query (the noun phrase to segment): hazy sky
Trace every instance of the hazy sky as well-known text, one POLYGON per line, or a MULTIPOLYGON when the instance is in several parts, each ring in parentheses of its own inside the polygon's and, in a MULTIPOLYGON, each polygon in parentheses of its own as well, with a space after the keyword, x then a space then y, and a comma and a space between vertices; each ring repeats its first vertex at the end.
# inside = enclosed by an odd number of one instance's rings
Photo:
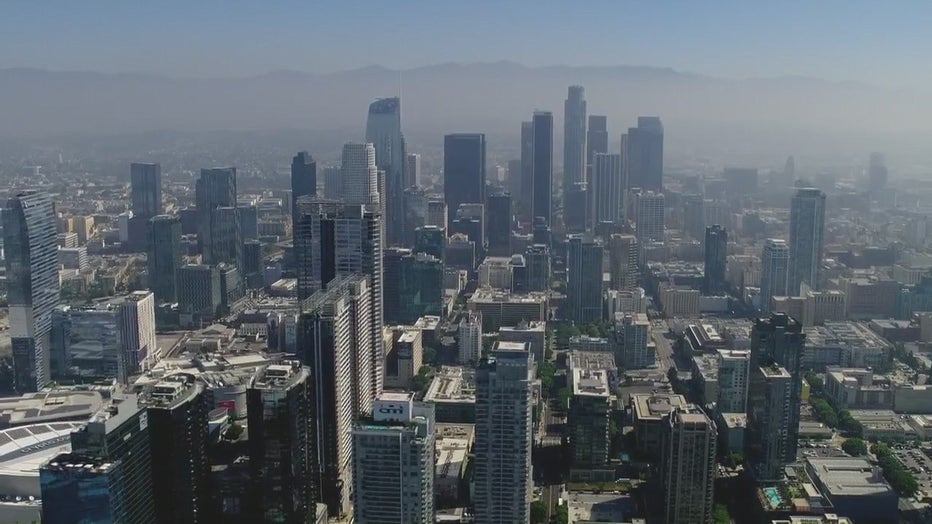
POLYGON ((408 68, 445 62, 515 61, 528 65, 652 65, 727 77, 802 75, 889 85, 932 85, 928 60, 932 47, 932 2, 905 0, 893 2, 840 0, 720 1, 506 1, 494 0, 362 1, 318 2, 314 1, 164 0, 149 2, 98 0, 83 2, 71 0, 5 0, 0 15, 0 67, 33 67, 74 70, 155 72, 178 76, 250 75, 280 68, 324 72, 376 64, 392 68, 408 68))

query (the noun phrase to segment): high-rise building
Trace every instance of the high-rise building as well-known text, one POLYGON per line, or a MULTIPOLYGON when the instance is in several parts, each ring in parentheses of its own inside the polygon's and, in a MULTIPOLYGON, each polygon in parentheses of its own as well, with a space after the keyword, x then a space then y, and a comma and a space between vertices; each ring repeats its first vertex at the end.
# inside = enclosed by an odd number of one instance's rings
POLYGON ((147 268, 149 289, 153 291, 158 302, 175 302, 177 298, 177 275, 182 263, 181 224, 178 217, 170 215, 159 215, 150 219, 148 225, 147 246, 147 268))
POLYGON ((9 318, 9 334, 12 346, 14 387, 18 393, 38 391, 50 381, 50 333, 52 312, 60 299, 54 206, 48 195, 37 191, 26 191, 9 198, 2 210, 3 244, 5 256, 9 318))
POLYGON ((222 301, 220 278, 220 273, 216 266, 212 266, 200 264, 188 264, 180 268, 178 272, 178 304, 181 312, 197 315, 206 319, 212 319, 216 313, 222 301))
POLYGON ((488 250, 488 256, 508 256, 512 255, 511 246, 512 222, 512 199, 510 193, 501 193, 487 197, 486 212, 486 223, 488 250))
POLYGON ((620 224, 624 222, 626 185, 623 178, 624 174, 622 167, 622 156, 618 154, 595 153, 593 158, 592 175, 590 179, 590 187, 592 191, 592 220, 593 227, 601 223, 620 224))
POLYGON ((718 370, 718 395, 716 403, 716 410, 721 413, 746 413, 749 376, 750 353, 745 350, 717 350, 718 370))
POLYGON ((773 296, 785 296, 787 292, 787 276, 789 261, 789 251, 785 241, 778 239, 768 239, 764 246, 761 257, 760 294, 760 310, 764 313, 771 312, 773 296))
POLYGON ((40 476, 43 522, 115 522, 156 523, 153 485, 150 427, 146 410, 140 406, 136 394, 118 394, 113 396, 84 426, 71 434, 71 452, 57 456, 41 467, 40 476))
POLYGON ((587 157, 586 142, 586 101, 584 95, 584 90, 582 86, 575 85, 568 88, 568 95, 564 105, 564 137, 563 178, 564 196, 569 193, 568 189, 577 183, 586 181, 586 174, 585 169, 587 157))
POLYGON ((139 291, 126 296, 115 298, 84 307, 59 306, 52 313, 51 349, 52 377, 57 380, 92 379, 114 379, 125 385, 132 374, 149 369, 158 359, 155 331, 154 300, 151 292, 139 291))
POLYGON ((579 324, 586 324, 600 321, 602 317, 602 276, 603 248, 602 244, 589 237, 582 235, 571 235, 568 241, 567 253, 566 286, 566 311, 564 317, 579 324))
POLYGON ((636 199, 636 234, 638 242, 643 250, 644 245, 652 241, 657 242, 663 242, 665 229, 664 215, 665 211, 664 196, 662 193, 656 193, 652 191, 638 193, 636 199))
POLYGON ((341 189, 340 196, 343 201, 349 204, 376 204, 381 205, 381 198, 378 177, 378 170, 376 166, 376 152, 372 143, 348 143, 343 146, 341 170, 341 189))
POLYGON ((435 518, 434 503, 434 456, 435 452, 434 421, 434 405, 414 402, 411 393, 383 393, 376 401, 372 417, 361 420, 353 432, 355 464, 354 473, 355 482, 354 515, 355 523, 394 523, 433 524, 435 518))
POLYGON ((498 342, 489 357, 480 363, 476 375, 476 433, 474 447, 474 513, 476 522, 489 523, 530 523, 531 478, 533 358, 524 343, 498 342))
POLYGON ((534 181, 533 159, 534 151, 534 142, 533 137, 534 131, 533 122, 526 121, 521 123, 521 166, 519 199, 518 200, 522 220, 530 223, 533 219, 534 181))
POLYGON ((131 163, 131 208, 135 217, 139 217, 145 220, 163 213, 161 189, 161 166, 156 163, 131 163))
POLYGON ((664 417, 662 428, 662 449, 661 474, 663 481, 664 513, 664 522, 671 524, 688 524, 713 522, 713 494, 716 466, 717 437, 715 424, 700 410, 691 404, 685 409, 679 408, 664 417))
POLYGON ((403 326, 397 326, 391 329, 390 341, 386 335, 385 382, 385 387, 406 390, 414 389, 414 380, 423 364, 423 338, 421 329, 403 326))
POLYGON ((546 291, 550 289, 551 268, 550 251, 546 245, 540 244, 534 244, 527 247, 525 254, 525 261, 527 269, 527 291, 546 291))
POLYGON ((448 222, 449 210, 445 201, 441 198, 432 196, 428 198, 427 209, 427 217, 425 225, 430 226, 434 226, 446 229, 448 226, 448 222))
POLYGON ((458 362, 462 364, 474 363, 479 362, 482 348, 482 320, 481 313, 477 311, 470 311, 461 319, 458 328, 458 362))
POLYGON ((326 166, 323 168, 324 188, 324 198, 329 199, 340 199, 342 196, 342 170, 341 166, 326 166))
POLYGON ((211 265, 225 263, 242 267, 242 231, 237 206, 236 167, 202 169, 200 177, 196 183, 196 203, 199 221, 199 241, 204 262, 211 265))
POLYGON ((702 195, 686 195, 682 198, 683 218, 683 230, 696 240, 701 241, 705 240, 704 236, 706 231, 705 208, 705 201, 702 195))
POLYGON ((129 233, 127 241, 128 247, 134 251, 140 251, 145 249, 145 238, 148 220, 154 216, 162 214, 161 169, 159 164, 149 163, 131 163, 131 207, 132 215, 127 224, 129 233))
POLYGON ((486 143, 484 134, 470 134, 463 133, 444 135, 444 200, 450 213, 455 214, 462 203, 473 203, 484 204, 485 200, 486 166, 486 143))
POLYGON ((718 224, 706 228, 704 250, 704 292, 711 295, 724 293, 726 284, 725 280, 727 256, 727 247, 728 239, 726 229, 718 224))
POLYGON ((887 182, 888 174, 884 156, 882 153, 874 152, 870 154, 868 172, 868 186, 872 195, 875 195, 885 187, 887 182))
POLYGON ((626 156, 627 178, 629 187, 658 192, 663 191, 663 127, 659 117, 638 117, 638 127, 629 128, 626 137, 622 139, 626 145, 626 156))
MULTIPOLYGON (((375 164, 379 170, 384 171, 384 190, 382 204, 384 211, 386 239, 390 245, 401 244, 403 235, 403 193, 405 188, 413 184, 407 183, 405 176, 405 167, 406 157, 405 142, 401 129, 401 103, 398 97, 377 99, 369 105, 365 140, 374 146, 375 156, 375 164)), ((359 201, 350 203, 372 203, 359 201)))
POLYGON ((610 285, 611 289, 620 290, 637 287, 638 281, 638 245, 637 238, 632 234, 611 234, 609 241, 610 285))
POLYGON ((409 249, 397 248, 389 248, 383 251, 383 277, 384 323, 391 325, 410 325, 423 316, 438 316, 442 314, 444 289, 443 276, 444 270, 442 261, 424 252, 414 253, 409 249))
POLYGON ((569 233, 581 233, 586 231, 592 208, 589 203, 589 185, 585 182, 579 182, 565 188, 563 198, 564 202, 563 207, 564 222, 565 230, 569 233))
POLYGON ((286 360, 280 364, 264 366, 250 381, 246 393, 249 436, 250 491, 252 498, 251 514, 256 522, 304 523, 316 509, 315 502, 322 499, 321 486, 315 483, 314 441, 320 437, 312 432, 314 391, 317 386, 308 369, 299 362, 286 360))
POLYGON ((551 112, 535 111, 532 120, 532 196, 531 219, 541 218, 548 226, 552 225, 553 162, 553 117, 551 112))
POLYGON ((291 165, 291 205, 293 224, 296 222, 296 212, 298 208, 297 202, 300 197, 313 197, 317 195, 317 168, 316 163, 312 156, 306 151, 300 151, 293 157, 291 165))
POLYGON ((421 185, 421 155, 416 153, 409 153, 406 155, 405 176, 406 187, 415 187, 421 185))
MULTIPOLYGON (((372 206, 354 205, 328 201, 301 202, 299 224, 295 239, 295 254, 298 270, 298 298, 303 301, 318 290, 327 288, 334 279, 350 275, 361 274, 369 278, 372 333, 382 333, 383 321, 382 253, 381 214, 372 206)), ((385 350, 381 346, 382 337, 378 335, 372 367, 378 370, 379 390, 381 390, 381 368, 385 350)))
POLYGON ((749 453, 748 458, 753 468, 766 477, 796 459, 799 427, 801 396, 801 360, 805 338, 801 323, 781 313, 755 320, 751 335, 750 356, 750 367, 752 375, 749 387, 748 412, 748 447, 755 453, 749 453), (776 431, 783 437, 778 447, 763 442, 767 437, 776 431), (780 461, 776 467, 773 461, 780 461), (770 412, 778 409, 780 413, 770 412), (765 451, 759 452, 762 446, 765 451))
POLYGON ((622 364, 625 369, 642 369, 656 364, 656 349, 651 339, 650 323, 646 314, 640 313, 624 315, 616 325, 616 337, 620 343, 622 355, 622 364))
POLYGON ((799 296, 801 284, 806 283, 810 289, 819 290, 821 285, 820 274, 822 259, 826 196, 821 190, 810 188, 800 188, 792 199, 791 206, 789 242, 789 261, 787 275, 787 292, 793 296, 799 296))
POLYGON ((608 463, 610 456, 610 437, 611 391, 608 377, 609 369, 597 369, 574 368, 569 370, 572 392, 569 414, 570 440, 572 451, 572 464, 574 469, 591 469, 603 467, 608 463))
POLYGON ((428 225, 416 230, 415 235, 414 253, 425 253, 435 257, 442 261, 445 261, 445 252, 447 241, 446 229, 445 226, 428 225))
POLYGON ((208 413, 210 408, 203 384, 190 375, 180 374, 171 376, 145 389, 140 396, 140 404, 146 408, 149 428, 154 436, 151 440, 152 472, 152 485, 156 522, 166 524, 182 522, 191 523, 208 522, 210 518, 208 505, 210 496, 209 486, 210 466, 207 454, 208 439, 208 413))
POLYGON ((600 115, 589 115, 586 144, 587 181, 591 181, 591 171, 595 154, 601 153, 608 154, 608 142, 607 117, 600 115))
MULTIPOLYGON (((745 438, 746 463, 753 476, 760 482, 775 482, 781 480, 784 466, 793 461, 786 459, 791 449, 796 450, 796 431, 790 431, 792 404, 792 377, 784 367, 775 364, 752 368, 747 407, 747 422, 745 438)), ((799 409, 798 403, 795 408, 797 414, 799 409)))
POLYGON ((404 246, 409 247, 413 246, 415 241, 415 234, 417 229, 427 224, 429 211, 428 207, 429 197, 426 191, 416 186, 412 186, 405 189, 404 194, 404 246))

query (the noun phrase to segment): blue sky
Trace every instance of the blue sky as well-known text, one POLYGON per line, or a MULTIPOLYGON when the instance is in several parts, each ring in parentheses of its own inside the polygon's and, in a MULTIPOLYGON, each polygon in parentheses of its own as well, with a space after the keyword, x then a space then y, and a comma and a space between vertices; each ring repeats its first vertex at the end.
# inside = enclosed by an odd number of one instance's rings
POLYGON ((155 72, 176 76, 239 76, 284 69, 326 72, 377 64, 396 69, 439 63, 510 60, 529 65, 652 65, 733 78, 799 75, 890 85, 932 85, 932 69, 928 65, 932 49, 932 2, 907 0, 893 2, 824 0, 736 1, 541 1, 445 0, 424 1, 386 0, 328 2, 208 0, 138 2, 134 1, 6 0, 0 13, 0 67, 35 67, 74 70, 155 72))

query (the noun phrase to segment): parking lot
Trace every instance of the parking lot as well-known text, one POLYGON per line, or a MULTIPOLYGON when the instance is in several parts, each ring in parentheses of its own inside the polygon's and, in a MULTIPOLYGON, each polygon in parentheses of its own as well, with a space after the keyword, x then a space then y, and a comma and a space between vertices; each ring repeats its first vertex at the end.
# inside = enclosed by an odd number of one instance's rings
POLYGON ((925 493, 932 493, 932 460, 923 450, 916 448, 907 448, 904 446, 894 446, 894 452, 897 457, 914 476, 919 484, 920 490, 925 493), (904 449, 895 449, 899 447, 904 449))

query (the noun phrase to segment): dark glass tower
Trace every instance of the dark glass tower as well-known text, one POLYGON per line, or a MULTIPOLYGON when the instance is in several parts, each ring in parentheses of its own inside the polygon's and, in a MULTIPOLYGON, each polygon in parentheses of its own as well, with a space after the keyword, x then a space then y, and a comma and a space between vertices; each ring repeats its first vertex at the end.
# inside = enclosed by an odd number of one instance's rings
POLYGON ((577 85, 568 87, 568 95, 564 105, 564 169, 563 178, 564 196, 570 187, 577 183, 586 181, 585 175, 586 155, 586 103, 583 87, 577 85))
POLYGON ((161 166, 156 163, 131 163, 131 198, 132 210, 135 217, 147 219, 163 213, 161 186, 161 166))
POLYGON ((58 455, 40 470, 44 522, 113 522, 156 523, 154 503, 149 421, 146 412, 139 404, 136 394, 128 394, 114 397, 79 430, 71 434, 72 453, 58 455), (92 520, 95 516, 104 520, 92 520))
POLYGON ((317 174, 316 163, 311 155, 306 151, 300 151, 292 158, 291 171, 292 209, 294 225, 296 219, 297 199, 303 196, 316 196, 317 186, 317 174))
POLYGON ((218 264, 223 262, 242 267, 242 234, 237 207, 236 168, 218 168, 202 169, 200 177, 196 183, 196 204, 199 222, 199 243, 205 264, 218 264))
POLYGON ((584 324, 601 321, 602 317, 602 265, 604 250, 601 244, 583 235, 572 235, 568 241, 567 253, 566 310, 565 317, 579 324, 584 324))
POLYGON ((391 97, 374 101, 369 105, 366 132, 366 141, 373 144, 377 169, 385 172, 384 189, 382 196, 385 213, 386 241, 391 245, 400 244, 403 240, 404 223, 403 193, 407 185, 405 181, 405 168, 406 156, 405 143, 401 128, 401 108, 400 97, 391 97))
POLYGON ((512 210, 512 199, 509 192, 488 196, 486 208, 486 236, 489 256, 511 256, 512 210))
POLYGON ((531 215, 533 219, 543 218, 548 226, 552 226, 553 144, 553 117, 551 112, 535 112, 532 119, 532 131, 533 135, 532 156, 533 198, 531 215))
POLYGON ((413 325, 422 315, 440 315, 442 311, 444 264, 437 258, 426 253, 412 253, 410 249, 390 248, 385 250, 383 265, 385 272, 384 288, 385 304, 385 322, 390 325, 413 325))
POLYGON ((803 282, 814 290, 820 289, 820 275, 822 259, 826 196, 821 190, 813 188, 800 188, 791 200, 789 243, 789 261, 787 275, 787 292, 792 296, 800 295, 803 282))
POLYGON ((208 433, 208 414, 209 408, 204 386, 189 375, 175 375, 146 389, 140 398, 140 403, 146 407, 149 427, 155 437, 151 439, 152 473, 152 488, 157 523, 209 523, 209 486, 210 466, 207 455, 208 433))
POLYGON ((444 137, 444 198, 452 221, 461 203, 484 203, 486 175, 486 147, 484 134, 451 134, 444 137))
POLYGON ((253 505, 251 513, 255 522, 306 523, 309 514, 313 514, 316 499, 312 475, 312 436, 311 432, 312 386, 308 369, 296 361, 284 361, 279 365, 270 365, 261 369, 251 381, 246 393, 249 434, 249 459, 253 505))
POLYGON ((149 219, 147 237, 147 268, 149 289, 153 291, 157 302, 162 303, 167 302, 171 303, 177 301, 177 274, 182 264, 181 223, 178 217, 170 215, 159 215, 149 219))
POLYGON ((659 192, 663 190, 663 127, 659 117, 638 117, 638 127, 629 128, 626 136, 627 170, 628 187, 659 192))
POLYGON ((725 291, 725 282, 727 251, 727 232, 725 228, 719 225, 714 225, 706 228, 705 232, 704 277, 704 291, 708 294, 718 294, 725 291))
POLYGON ((10 198, 2 211, 3 231, 10 320, 10 335, 12 347, 14 371, 14 388, 20 393, 38 391, 50 381, 50 337, 52 311, 59 302, 60 295, 54 206, 47 194, 35 191, 27 191, 10 198))

